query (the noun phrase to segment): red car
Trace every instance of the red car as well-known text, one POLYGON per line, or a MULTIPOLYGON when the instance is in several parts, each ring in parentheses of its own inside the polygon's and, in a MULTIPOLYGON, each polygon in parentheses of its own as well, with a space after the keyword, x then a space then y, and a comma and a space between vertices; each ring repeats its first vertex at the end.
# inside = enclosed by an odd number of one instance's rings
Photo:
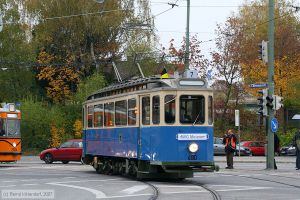
POLYGON ((45 161, 46 164, 50 164, 54 162, 55 161, 62 161, 62 163, 66 164, 70 161, 77 161, 82 162, 81 158, 82 154, 82 140, 80 139, 74 139, 66 142, 61 145, 60 146, 60 147, 48 149, 45 150, 40 153, 40 159, 44 161, 45 161))
POLYGON ((263 142, 253 141, 243 141, 245 142, 241 142, 241 146, 249 148, 252 152, 252 155, 263 155, 261 156, 265 155, 265 144, 263 142))

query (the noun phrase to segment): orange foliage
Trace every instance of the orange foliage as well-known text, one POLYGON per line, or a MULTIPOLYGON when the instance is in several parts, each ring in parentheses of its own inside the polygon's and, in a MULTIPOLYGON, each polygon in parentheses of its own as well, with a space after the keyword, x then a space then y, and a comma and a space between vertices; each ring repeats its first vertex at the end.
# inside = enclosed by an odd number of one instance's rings
MULTIPOLYGON (((39 53, 38 60, 37 60, 40 65, 42 65, 42 67, 38 67, 39 72, 36 77, 37 77, 39 81, 43 80, 47 82, 46 90, 47 92, 47 96, 55 102, 63 102, 67 99, 71 97, 71 85, 73 85, 77 86, 80 80, 80 72, 72 67, 66 66, 52 66, 51 63, 56 59, 55 56, 51 55, 44 51, 43 51, 39 53)), ((67 62, 65 63, 70 63, 70 59, 65 61, 67 62)))
MULTIPOLYGON (((291 83, 300 82, 300 70, 299 66, 300 62, 300 55, 295 59, 290 59, 286 56, 279 58, 275 60, 274 71, 275 94, 286 97, 291 97, 295 96, 295 92, 291 86, 291 83)), ((249 88, 250 83, 267 83, 268 81, 268 67, 260 61, 258 60, 251 64, 242 64, 241 66, 244 79, 245 77, 245 82, 248 83, 245 88, 249 91, 254 95, 257 95, 257 89, 249 88)))
POLYGON ((51 138, 50 147, 58 147, 60 145, 62 136, 66 133, 65 132, 63 128, 57 128, 53 123, 51 126, 51 131, 50 129, 51 134, 51 138))
POLYGON ((82 121, 77 119, 74 123, 73 128, 73 129, 75 133, 75 138, 82 138, 82 132, 83 128, 82 125, 82 121))

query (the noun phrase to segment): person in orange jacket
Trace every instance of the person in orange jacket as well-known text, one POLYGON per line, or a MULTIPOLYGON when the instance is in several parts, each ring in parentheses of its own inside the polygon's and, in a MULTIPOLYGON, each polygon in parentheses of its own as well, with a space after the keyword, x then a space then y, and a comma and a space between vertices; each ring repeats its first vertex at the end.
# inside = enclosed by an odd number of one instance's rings
POLYGON ((226 155, 227 165, 226 169, 233 169, 233 159, 234 153, 236 149, 236 145, 237 139, 233 131, 234 130, 229 129, 227 133, 227 134, 224 135, 223 139, 223 143, 225 146, 225 151, 226 155))

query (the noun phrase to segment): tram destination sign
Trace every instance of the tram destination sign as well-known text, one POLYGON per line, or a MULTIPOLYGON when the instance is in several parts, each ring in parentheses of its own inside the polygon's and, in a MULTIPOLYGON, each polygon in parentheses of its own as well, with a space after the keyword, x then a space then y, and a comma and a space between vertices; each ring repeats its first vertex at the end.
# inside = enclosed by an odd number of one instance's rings
POLYGON ((208 140, 209 136, 208 134, 194 133, 181 133, 176 135, 177 139, 178 140, 182 140, 180 141, 189 140, 208 140))
POLYGON ((255 84, 250 84, 250 88, 264 88, 268 87, 268 84, 266 83, 257 83, 255 84))

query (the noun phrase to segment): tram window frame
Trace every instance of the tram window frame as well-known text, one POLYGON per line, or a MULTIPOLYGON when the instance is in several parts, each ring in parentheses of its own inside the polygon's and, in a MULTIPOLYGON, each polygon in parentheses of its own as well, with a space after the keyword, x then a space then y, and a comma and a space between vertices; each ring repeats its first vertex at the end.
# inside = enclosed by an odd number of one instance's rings
POLYGON ((86 110, 84 106, 82 109, 82 118, 83 120, 82 124, 85 129, 86 127, 86 122, 85 115, 86 117, 85 113, 85 109, 86 110))
POLYGON ((158 95, 154 96, 152 98, 152 123, 155 124, 160 124, 160 96, 158 95))
POLYGON ((179 112, 180 118, 180 123, 183 124, 204 124, 205 122, 205 97, 202 95, 181 95, 179 99, 179 104, 180 108, 179 112))
POLYGON ((93 128, 93 106, 88 106, 87 109, 87 127, 89 128, 93 128))
POLYGON ((118 126, 126 126, 127 124, 127 102, 126 100, 122 100, 120 101, 116 101, 115 104, 115 125, 118 126), (123 112, 125 116, 125 118, 122 118, 122 117, 121 113, 123 112))
POLYGON ((211 125, 212 125, 214 121, 213 106, 213 96, 208 96, 208 124, 211 125))
POLYGON ((5 125, 6 120, 2 119, 0 119, 0 136, 3 137, 7 136, 6 131, 6 123, 5 125))
POLYGON ((141 104, 142 112, 142 125, 150 125, 151 110, 150 103, 150 96, 145 96, 143 97, 142 98, 141 102, 142 106, 141 104))
POLYGON ((20 121, 21 120, 12 118, 8 118, 5 120, 6 122, 5 124, 6 134, 8 137, 19 137, 21 135, 20 132, 20 121))
POLYGON ((94 122, 94 127, 103 127, 104 119, 104 109, 103 104, 96 104, 98 105, 94 105, 94 119, 93 124, 94 122), (100 109, 99 111, 96 109, 100 109))
POLYGON ((131 98, 133 99, 128 99, 128 109, 127 113, 128 123, 129 126, 136 125, 137 119, 137 102, 136 98, 131 98))
POLYGON ((170 124, 174 124, 176 119, 176 95, 165 95, 164 100, 164 109, 165 123, 170 124), (173 105, 174 109, 172 107, 173 105))
POLYGON ((107 127, 113 127, 115 123, 114 123, 115 121, 114 102, 107 102, 109 103, 104 103, 104 126, 107 127), (111 118, 109 120, 108 118, 108 114, 111 114, 111 118))

